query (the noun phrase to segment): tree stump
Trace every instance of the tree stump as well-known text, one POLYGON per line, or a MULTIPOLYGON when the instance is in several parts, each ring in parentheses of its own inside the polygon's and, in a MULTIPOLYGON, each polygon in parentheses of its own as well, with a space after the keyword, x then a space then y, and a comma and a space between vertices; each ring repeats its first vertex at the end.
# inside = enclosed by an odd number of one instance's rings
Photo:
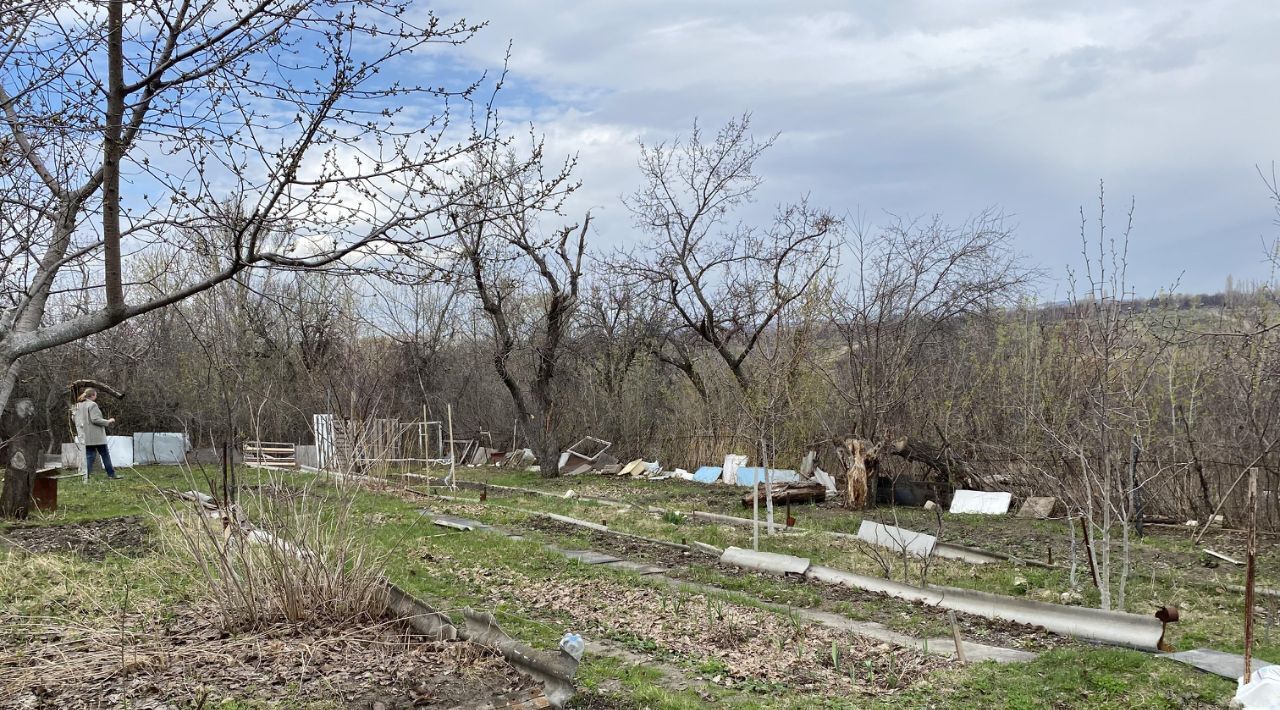
POLYGON ((837 450, 846 468, 846 493, 843 505, 849 509, 860 510, 867 506, 869 481, 878 468, 878 455, 879 447, 865 440, 850 437, 845 439, 837 450))
POLYGON ((32 491, 36 474, 42 463, 42 438, 37 428, 35 404, 29 398, 15 400, 0 419, 0 439, 5 442, 0 451, 0 460, 5 468, 3 490, 0 494, 0 518, 15 519, 25 519, 29 514, 32 503, 32 491))

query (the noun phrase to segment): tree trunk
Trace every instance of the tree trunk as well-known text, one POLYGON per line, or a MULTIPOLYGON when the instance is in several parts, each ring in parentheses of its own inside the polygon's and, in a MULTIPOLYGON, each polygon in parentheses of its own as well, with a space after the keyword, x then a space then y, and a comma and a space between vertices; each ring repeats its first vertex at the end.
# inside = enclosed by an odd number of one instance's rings
POLYGON ((0 454, 0 460, 6 465, 3 490, 0 494, 0 518, 13 519, 24 519, 29 515, 32 499, 32 490, 36 473, 41 467, 43 457, 41 432, 37 429, 34 403, 28 399, 18 399, 10 411, 0 417, 0 436, 6 442, 0 454))
POLYGON ((536 456, 539 469, 539 476, 546 478, 552 478, 560 475, 559 466, 560 449, 555 435, 550 430, 548 417, 540 414, 528 414, 520 417, 525 424, 524 433, 530 447, 536 456))
POLYGON ((544 478, 552 478, 560 476, 559 465, 560 452, 556 443, 548 437, 544 441, 540 442, 537 454, 539 462, 539 475, 544 478))

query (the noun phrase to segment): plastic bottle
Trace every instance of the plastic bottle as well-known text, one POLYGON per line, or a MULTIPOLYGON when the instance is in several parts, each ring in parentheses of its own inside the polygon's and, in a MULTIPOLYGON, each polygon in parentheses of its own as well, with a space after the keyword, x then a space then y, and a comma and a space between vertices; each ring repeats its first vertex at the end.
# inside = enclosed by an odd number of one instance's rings
POLYGON ((581 636, 575 633, 567 632, 562 638, 559 643, 559 647, 576 661, 581 661, 585 648, 585 643, 581 636))

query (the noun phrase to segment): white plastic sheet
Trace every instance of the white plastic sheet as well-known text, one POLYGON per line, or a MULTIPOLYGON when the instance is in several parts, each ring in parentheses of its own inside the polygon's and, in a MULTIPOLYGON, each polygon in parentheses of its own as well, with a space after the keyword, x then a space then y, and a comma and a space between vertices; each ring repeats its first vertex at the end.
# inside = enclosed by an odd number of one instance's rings
POLYGON ((721 480, 728 485, 738 485, 737 476, 737 469, 746 465, 748 457, 744 455, 726 454, 721 474, 721 480))

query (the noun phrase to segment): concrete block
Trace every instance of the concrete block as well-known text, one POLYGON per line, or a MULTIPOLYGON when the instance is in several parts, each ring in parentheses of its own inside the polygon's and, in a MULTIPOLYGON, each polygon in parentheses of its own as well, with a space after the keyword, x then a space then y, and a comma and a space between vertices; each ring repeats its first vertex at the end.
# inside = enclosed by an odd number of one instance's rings
POLYGON ((1051 517, 1057 505, 1057 499, 1054 497, 1029 497, 1024 502, 1018 511, 1015 517, 1024 518, 1045 519, 1051 517))

